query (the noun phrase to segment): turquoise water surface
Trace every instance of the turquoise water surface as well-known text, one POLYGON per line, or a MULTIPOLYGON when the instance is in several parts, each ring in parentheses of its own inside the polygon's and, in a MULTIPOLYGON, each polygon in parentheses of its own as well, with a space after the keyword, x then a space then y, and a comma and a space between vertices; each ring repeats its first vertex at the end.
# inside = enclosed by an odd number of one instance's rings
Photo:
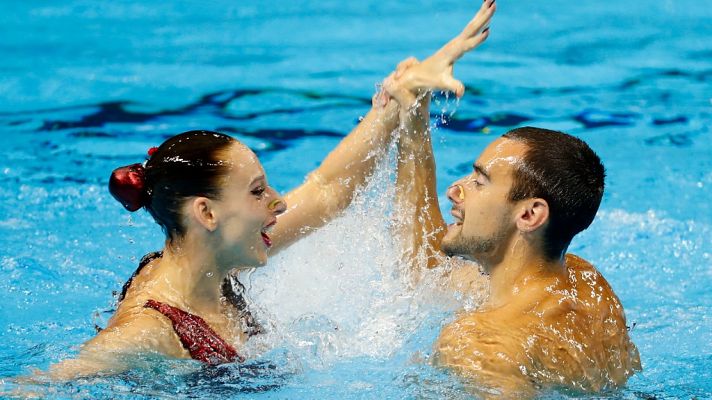
MULTIPOLYGON (((192 129, 212 129, 232 134, 257 151, 272 184, 283 193, 300 184, 368 109, 375 85, 405 56, 425 57, 461 28, 480 6, 476 1, 319 1, 106 2, 66 1, 0 2, 0 185, 0 305, 0 380, 67 358, 106 321, 116 301, 112 292, 121 288, 142 255, 163 245, 160 230, 143 211, 130 215, 107 193, 108 176, 115 167, 144 160, 146 150, 173 134, 192 129)), ((563 130, 585 139, 600 155, 608 171, 606 195, 595 223, 572 243, 570 250, 597 264, 625 306, 633 340, 640 350, 644 371, 631 379, 626 389, 605 397, 638 399, 712 398, 712 131, 712 7, 704 1, 649 0, 626 2, 500 0, 488 43, 460 61, 455 73, 469 88, 459 105, 441 98, 434 106, 435 119, 447 121, 434 131, 439 193, 468 170, 479 152, 498 135, 518 126, 531 125, 563 130)), ((382 198, 376 181, 372 193, 320 236, 310 237, 246 278, 261 318, 273 331, 247 349, 254 359, 246 364, 202 370, 191 361, 162 361, 154 369, 39 388, 46 397, 69 398, 468 398, 458 381, 427 363, 433 340, 458 307, 406 290, 389 261, 388 234, 380 230, 382 198)))

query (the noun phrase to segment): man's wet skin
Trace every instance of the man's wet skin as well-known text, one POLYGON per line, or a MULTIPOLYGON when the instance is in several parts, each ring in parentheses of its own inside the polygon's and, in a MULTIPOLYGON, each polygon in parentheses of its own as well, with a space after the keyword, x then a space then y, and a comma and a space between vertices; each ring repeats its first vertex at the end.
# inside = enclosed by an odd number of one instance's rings
POLYGON ((535 203, 510 202, 507 197, 513 182, 513 172, 528 148, 523 143, 503 138, 491 143, 475 163, 472 174, 456 182, 448 191, 448 196, 453 203, 452 212, 456 222, 449 226, 441 244, 444 251, 477 261, 490 276, 490 298, 480 310, 462 314, 444 328, 435 345, 435 359, 438 364, 451 368, 476 386, 495 389, 501 393, 514 397, 533 395, 537 389, 558 388, 596 392, 621 386, 634 371, 641 369, 637 350, 629 338, 622 306, 605 279, 591 264, 574 255, 566 255, 564 260, 547 260, 538 249, 538 236, 534 233, 543 227, 538 219, 548 217, 537 212, 535 203))
POLYGON ((453 205, 450 213, 455 219, 455 223, 449 225, 442 242, 442 250, 449 254, 457 254, 470 259, 476 258, 476 261, 485 261, 489 264, 496 265, 504 259, 505 254, 501 253, 508 247, 501 241, 514 235, 516 228, 511 222, 510 215, 513 211, 514 205, 504 201, 511 187, 512 181, 511 172, 526 151, 525 144, 505 139, 498 139, 485 149, 480 157, 473 165, 473 172, 450 187, 447 194, 453 205))

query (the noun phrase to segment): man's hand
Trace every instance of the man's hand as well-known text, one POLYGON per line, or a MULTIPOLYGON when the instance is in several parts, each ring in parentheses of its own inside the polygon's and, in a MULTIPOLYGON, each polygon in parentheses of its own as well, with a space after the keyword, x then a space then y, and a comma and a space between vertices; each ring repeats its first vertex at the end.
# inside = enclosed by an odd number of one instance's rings
POLYGON ((457 97, 461 97, 464 93, 464 85, 453 77, 453 71, 454 63, 466 53, 475 48, 487 39, 489 35, 489 23, 496 9, 495 0, 485 0, 476 15, 466 26, 461 33, 421 63, 411 57, 401 62, 393 73, 384 80, 382 93, 377 93, 374 97, 374 105, 385 106, 392 97, 403 109, 410 109, 418 105, 418 98, 422 91, 433 90, 442 90, 454 92, 457 97))

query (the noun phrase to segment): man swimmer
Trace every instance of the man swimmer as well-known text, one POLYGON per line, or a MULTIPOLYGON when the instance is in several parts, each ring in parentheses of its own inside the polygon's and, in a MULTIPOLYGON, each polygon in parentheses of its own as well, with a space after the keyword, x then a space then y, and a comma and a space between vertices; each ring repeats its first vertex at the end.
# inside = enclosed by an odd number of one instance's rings
POLYGON ((442 330, 434 346, 433 362, 450 369, 463 378, 474 391, 484 396, 529 397, 544 389, 561 389, 590 392, 599 392, 621 387, 634 372, 641 369, 638 351, 628 335, 624 313, 621 303, 603 276, 588 261, 566 252, 573 237, 590 225, 599 207, 604 188, 604 168, 598 156, 582 141, 565 133, 530 127, 514 129, 491 143, 474 162, 471 174, 455 182, 447 191, 455 223, 446 226, 441 215, 435 188, 435 167, 428 129, 428 98, 418 101, 420 83, 432 78, 426 61, 420 64, 412 59, 404 69, 384 83, 384 90, 403 108, 399 149, 398 192, 401 209, 412 211, 401 229, 413 259, 425 257, 429 266, 450 262, 454 264, 451 276, 461 288, 469 288, 480 278, 468 260, 475 261, 489 278, 489 297, 480 309, 460 314, 442 330), (458 257, 447 260, 444 255, 458 257))

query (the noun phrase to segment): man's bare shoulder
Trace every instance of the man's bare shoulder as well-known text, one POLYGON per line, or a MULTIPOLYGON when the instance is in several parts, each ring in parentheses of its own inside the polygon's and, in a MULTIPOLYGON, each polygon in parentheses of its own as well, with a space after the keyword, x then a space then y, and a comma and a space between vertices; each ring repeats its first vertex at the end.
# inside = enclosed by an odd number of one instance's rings
POLYGON ((625 318, 623 308, 619 299, 606 279, 593 265, 581 257, 571 254, 566 254, 566 265, 568 273, 568 280, 567 284, 576 295, 574 300, 577 304, 576 308, 584 312, 604 319, 612 317, 616 319, 618 323, 625 325, 625 318))
POLYGON ((435 347, 435 361, 477 382, 486 382, 498 388, 514 387, 530 389, 564 385, 576 390, 597 391, 605 387, 616 387, 624 383, 634 370, 640 368, 637 350, 628 337, 623 310, 618 299, 602 275, 589 263, 579 257, 568 255, 566 261, 566 274, 533 276, 513 288, 515 295, 506 305, 461 314, 443 329, 435 347))
POLYGON ((443 328, 434 348, 434 361, 437 365, 449 368, 465 379, 467 383, 475 385, 475 391, 481 395, 491 394, 490 390, 513 397, 526 396, 534 391, 534 383, 527 375, 527 371, 531 368, 527 355, 523 350, 522 341, 527 340, 517 323, 509 319, 509 314, 495 310, 464 313, 443 328))
POLYGON ((518 283, 513 290, 518 294, 514 297, 510 307, 518 312, 535 315, 537 320, 555 320, 566 316, 569 320, 574 317, 585 318, 602 316, 607 317, 611 314, 622 317, 623 313, 621 303, 604 277, 592 264, 582 258, 572 254, 567 254, 565 260, 565 270, 557 274, 549 274, 533 275, 518 283))
POLYGON ((578 256, 566 254, 566 277, 542 280, 541 286, 528 288, 518 300, 522 314, 520 319, 529 333, 525 348, 528 355, 538 366, 539 380, 555 386, 567 381, 566 386, 577 390, 598 391, 606 387, 621 386, 634 371, 641 368, 637 349, 629 338, 624 311, 620 301, 602 274, 590 263, 578 256), (524 302, 532 305, 528 311, 524 306, 524 302))

